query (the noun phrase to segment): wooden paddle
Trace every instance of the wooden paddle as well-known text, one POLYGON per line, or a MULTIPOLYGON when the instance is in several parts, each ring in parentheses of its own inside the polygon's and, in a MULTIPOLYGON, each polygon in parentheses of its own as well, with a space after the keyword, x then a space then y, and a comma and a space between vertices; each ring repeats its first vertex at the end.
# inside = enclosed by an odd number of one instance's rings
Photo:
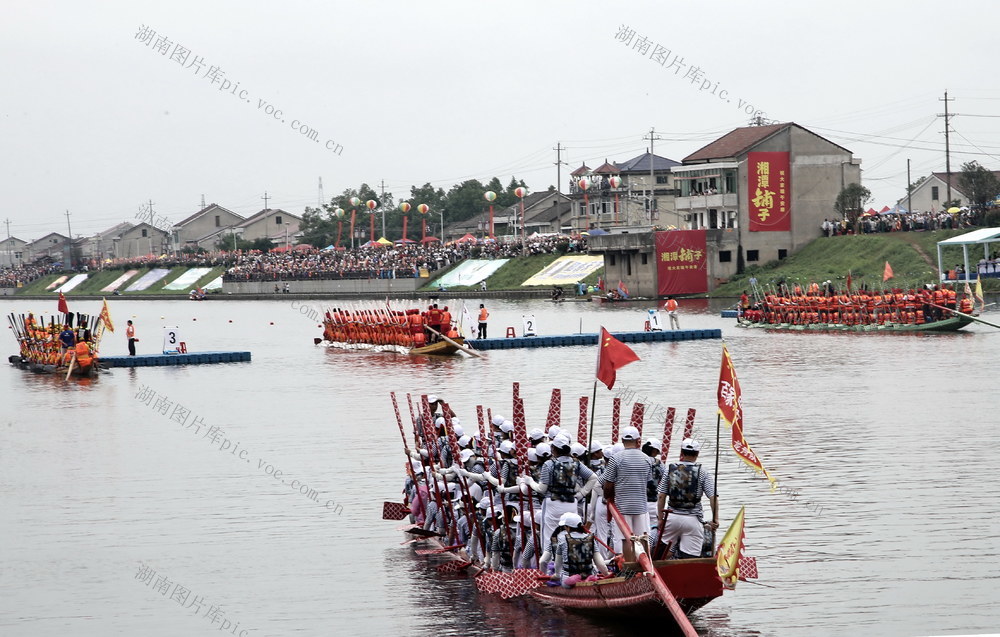
MULTIPOLYGON (((672 593, 660 575, 653 566, 649 556, 644 549, 637 547, 636 559, 650 577, 654 588, 663 602, 686 637, 698 637, 697 633, 672 593)), ((607 505, 624 538, 632 537, 632 530, 623 516, 613 502, 609 502, 607 505)))
POLYGON ((435 334, 439 335, 442 339, 456 347, 460 350, 471 355, 482 358, 484 357, 482 354, 469 347, 460 344, 438 331, 428 326, 424 326, 430 331, 435 334))
POLYGON ((956 315, 965 317, 975 321, 981 323, 997 328, 1000 328, 1000 325, 995 324, 981 319, 973 315, 967 314, 939 305, 932 303, 928 304, 932 306, 952 313, 956 315))
POLYGON ((68 369, 65 380, 69 380, 71 374, 76 361, 76 354, 74 350, 68 369))

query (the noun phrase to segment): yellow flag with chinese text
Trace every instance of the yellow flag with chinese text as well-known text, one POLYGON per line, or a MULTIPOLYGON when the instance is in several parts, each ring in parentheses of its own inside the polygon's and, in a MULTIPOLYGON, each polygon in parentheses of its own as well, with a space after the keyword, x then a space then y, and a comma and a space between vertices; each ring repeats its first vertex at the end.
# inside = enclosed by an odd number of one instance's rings
POLYGON ((720 542, 716 555, 717 559, 717 571, 724 584, 727 588, 733 588, 738 578, 740 558, 744 547, 744 517, 745 507, 742 507, 720 542))

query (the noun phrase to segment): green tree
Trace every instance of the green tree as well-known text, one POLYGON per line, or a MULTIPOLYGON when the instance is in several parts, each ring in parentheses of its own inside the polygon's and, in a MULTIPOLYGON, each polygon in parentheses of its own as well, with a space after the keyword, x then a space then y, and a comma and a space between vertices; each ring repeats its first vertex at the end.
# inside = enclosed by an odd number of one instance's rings
POLYGON ((336 240, 336 221, 331 214, 322 209, 306 207, 300 225, 301 236, 299 243, 321 248, 331 244, 336 240))
POLYGON ((927 179, 927 176, 922 176, 908 186, 907 193, 911 193, 921 184, 927 179))
POLYGON ((486 189, 478 179, 470 179, 452 187, 448 192, 444 205, 445 223, 463 221, 468 219, 480 213, 487 204, 483 196, 486 189))
POLYGON ((856 222, 866 206, 872 199, 871 193, 869 189, 856 183, 852 183, 843 188, 837 197, 834 206, 838 213, 848 220, 852 224, 856 222))
POLYGON ((969 198, 971 205, 984 208, 990 207, 1000 193, 1000 181, 993 172, 986 169, 975 161, 971 161, 962 165, 962 171, 958 178, 958 184, 961 189, 969 198))

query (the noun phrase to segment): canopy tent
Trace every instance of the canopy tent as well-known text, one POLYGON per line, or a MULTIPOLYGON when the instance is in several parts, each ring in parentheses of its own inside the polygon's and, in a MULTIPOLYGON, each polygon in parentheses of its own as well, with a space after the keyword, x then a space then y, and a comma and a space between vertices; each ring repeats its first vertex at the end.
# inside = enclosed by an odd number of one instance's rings
POLYGON ((424 243, 424 244, 436 242, 440 242, 440 239, 437 238, 432 236, 427 236, 421 240, 420 243, 424 243))
POLYGON ((600 228, 594 228, 582 233, 583 235, 594 236, 598 236, 610 234, 607 231, 600 228))
POLYGON ((377 241, 370 240, 359 247, 366 248, 382 248, 386 246, 386 244, 383 244, 377 241))
POLYGON ((889 206, 885 205, 879 212, 879 214, 882 214, 890 211, 890 210, 889 206))
POLYGON ((407 238, 405 239, 396 240, 395 243, 396 245, 409 244, 416 244, 417 242, 413 240, 407 238))
POLYGON ((393 243, 384 237, 379 238, 376 242, 384 246, 391 246, 392 244, 393 243))
POLYGON ((477 243, 478 239, 473 235, 467 232, 464 236, 454 241, 455 244, 468 243, 477 243))
POLYGON ((943 248, 961 246, 963 253, 963 264, 965 273, 962 279, 967 280, 971 279, 969 256, 969 245, 983 244, 984 259, 990 259, 990 243, 1000 243, 1000 227, 994 227, 977 230, 937 242, 937 247, 939 278, 942 282, 946 280, 946 271, 943 267, 943 248))

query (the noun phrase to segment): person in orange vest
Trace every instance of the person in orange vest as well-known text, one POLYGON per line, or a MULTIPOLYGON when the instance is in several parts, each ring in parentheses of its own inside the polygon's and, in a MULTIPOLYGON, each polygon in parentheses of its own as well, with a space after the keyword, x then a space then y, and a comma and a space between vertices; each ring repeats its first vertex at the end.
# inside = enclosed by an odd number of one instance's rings
POLYGON ((478 330, 477 339, 487 339, 487 321, 489 317, 489 314, 484 304, 480 304, 478 319, 478 330))
POLYGON ((89 368, 92 362, 90 348, 87 342, 82 340, 77 342, 75 347, 76 359, 76 364, 83 370, 89 368))
POLYGON ((665 305, 666 310, 670 321, 671 330, 680 329, 678 316, 677 315, 678 304, 676 300, 673 296, 669 296, 665 305))

